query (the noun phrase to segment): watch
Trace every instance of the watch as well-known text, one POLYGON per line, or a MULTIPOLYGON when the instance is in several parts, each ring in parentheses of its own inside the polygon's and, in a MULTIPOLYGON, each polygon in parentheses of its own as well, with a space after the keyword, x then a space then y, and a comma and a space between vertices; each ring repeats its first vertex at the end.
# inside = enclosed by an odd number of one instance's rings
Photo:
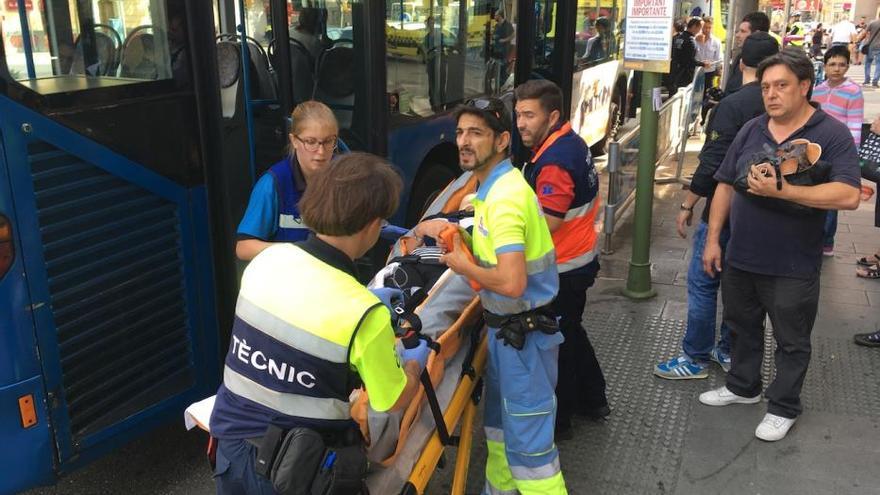
POLYGON ((680 209, 684 211, 692 212, 694 207, 693 206, 689 207, 685 206, 685 203, 681 203, 683 204, 680 204, 680 209))

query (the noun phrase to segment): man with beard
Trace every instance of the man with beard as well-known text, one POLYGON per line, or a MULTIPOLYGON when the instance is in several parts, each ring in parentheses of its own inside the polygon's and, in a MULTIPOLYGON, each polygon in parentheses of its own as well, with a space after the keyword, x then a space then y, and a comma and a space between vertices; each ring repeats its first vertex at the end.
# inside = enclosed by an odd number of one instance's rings
POLYGON ((516 88, 516 122, 523 144, 532 150, 532 159, 523 167, 523 174, 536 193, 554 241, 559 275, 559 293, 553 305, 565 340, 559 350, 559 382, 557 386, 558 411, 556 421, 556 437, 563 438, 571 427, 571 415, 575 413, 594 419, 605 418, 609 413, 605 379, 582 322, 586 301, 586 290, 593 285, 599 269, 597 229, 595 225, 600 205, 598 177, 587 145, 562 116, 563 95, 559 87, 549 80, 529 80, 516 88))
MULTIPOLYGON (((474 225, 472 237, 457 233, 441 260, 453 271, 481 285, 479 292, 489 333, 486 376, 484 424, 488 450, 485 493, 493 494, 554 495, 567 494, 554 441, 556 403, 554 394, 557 378, 557 357, 562 338, 551 305, 558 292, 558 278, 553 240, 534 192, 507 156, 511 126, 509 114, 500 100, 492 98, 472 101, 456 110, 456 137, 461 168, 474 174, 479 182, 474 200, 474 225), (465 254, 464 243, 472 245, 474 261, 465 254)), ((437 238, 446 224, 442 219, 422 223, 415 230, 416 235, 437 238)))

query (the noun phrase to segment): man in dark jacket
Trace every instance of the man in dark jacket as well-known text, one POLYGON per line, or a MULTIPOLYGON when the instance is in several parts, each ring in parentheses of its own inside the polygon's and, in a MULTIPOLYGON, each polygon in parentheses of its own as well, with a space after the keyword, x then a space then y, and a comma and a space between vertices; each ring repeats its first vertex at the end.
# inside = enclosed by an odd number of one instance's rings
POLYGON ((703 22, 701 18, 695 17, 688 21, 686 29, 673 38, 671 61, 671 68, 668 80, 668 89, 670 96, 674 94, 678 88, 687 86, 693 81, 695 68, 707 65, 697 59, 697 49, 694 36, 701 31, 703 22))
MULTIPOLYGON (((768 16, 762 12, 757 11, 747 14, 743 19, 739 25, 735 35, 736 47, 740 48, 748 36, 757 31, 769 32, 770 24, 768 16)), ((743 83, 743 77, 740 68, 740 61, 741 55, 737 54, 731 61, 728 74, 728 78, 724 88, 725 93, 729 94, 735 91, 741 87, 743 83)))
MULTIPOLYGON (((693 254, 688 273, 688 317, 686 331, 682 346, 684 352, 679 356, 655 366, 654 375, 668 379, 695 379, 708 377, 708 368, 711 361, 717 362, 726 372, 730 366, 729 328, 722 322, 719 342, 715 342, 717 297, 720 281, 719 277, 712 278, 703 271, 702 260, 708 229, 709 210, 717 182, 713 177, 740 128, 751 119, 764 113, 761 89, 756 78, 756 68, 763 59, 778 52, 779 48, 777 42, 765 32, 755 32, 743 42, 741 65, 744 84, 740 90, 723 99, 715 111, 715 116, 706 129, 706 140, 699 157, 699 165, 695 173, 686 200, 681 204, 677 222, 679 236, 686 237, 685 227, 691 224, 694 207, 702 197, 706 197, 706 204, 700 221, 694 233, 693 254)), ((722 249, 730 234, 725 230, 721 235, 722 249)))

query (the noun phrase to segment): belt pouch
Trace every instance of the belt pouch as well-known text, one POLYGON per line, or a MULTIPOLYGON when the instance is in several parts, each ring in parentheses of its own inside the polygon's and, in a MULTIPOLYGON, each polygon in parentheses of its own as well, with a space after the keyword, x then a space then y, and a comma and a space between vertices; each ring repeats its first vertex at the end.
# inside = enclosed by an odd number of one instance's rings
POLYGON ((298 427, 289 430, 283 438, 272 465, 270 479, 277 494, 282 495, 310 495, 310 491, 321 461, 325 454, 325 443, 320 433, 308 428, 298 427))
POLYGON ((354 445, 336 448, 328 448, 323 456, 312 486, 311 495, 356 495, 364 493, 363 485, 368 469, 368 461, 361 442, 358 442, 354 445))

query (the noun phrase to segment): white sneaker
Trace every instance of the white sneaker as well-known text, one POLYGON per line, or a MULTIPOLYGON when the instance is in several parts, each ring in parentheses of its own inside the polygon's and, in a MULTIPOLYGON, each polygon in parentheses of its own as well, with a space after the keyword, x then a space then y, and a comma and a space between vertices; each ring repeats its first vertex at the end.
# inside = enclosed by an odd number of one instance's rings
POLYGON ((762 421, 757 427, 755 433, 756 437, 764 441, 773 442, 783 439, 795 422, 797 418, 787 418, 768 413, 764 417, 762 421))
POLYGON ((702 393, 699 397, 699 401, 705 405, 714 406, 724 406, 732 404, 754 404, 760 402, 761 398, 760 394, 753 397, 745 397, 737 395, 732 392, 725 386, 702 393))

